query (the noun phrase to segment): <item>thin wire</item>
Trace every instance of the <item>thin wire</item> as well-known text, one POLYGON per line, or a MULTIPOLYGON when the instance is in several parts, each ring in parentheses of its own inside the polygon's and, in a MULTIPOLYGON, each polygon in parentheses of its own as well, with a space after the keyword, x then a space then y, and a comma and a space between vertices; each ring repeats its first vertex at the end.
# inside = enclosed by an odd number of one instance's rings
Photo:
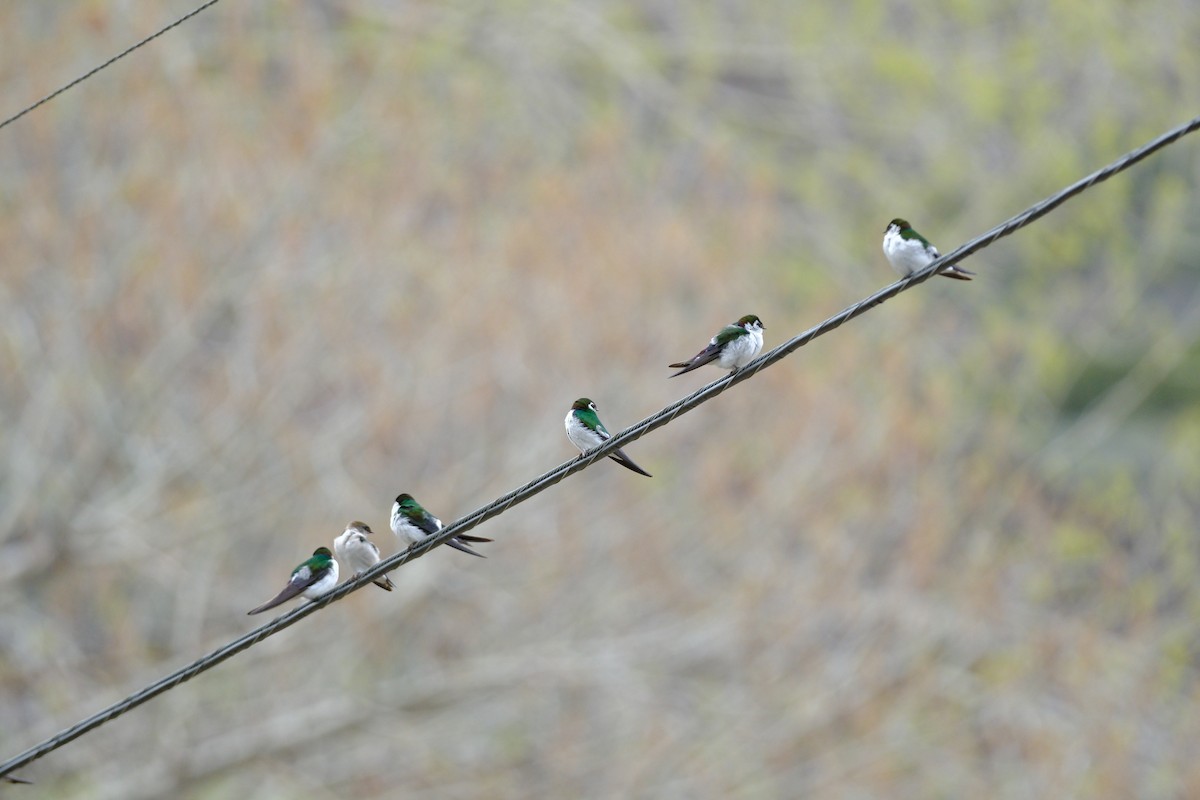
POLYGON ((941 265, 960 261, 1054 210, 1058 206, 1200 128, 1199 115, 1040 202, 944 256, 913 275, 892 284, 796 336, 749 363, 745 368, 719 379, 613 436, 599 447, 562 464, 457 521, 405 551, 392 556, 310 604, 301 605, 237 639, 1 764, 0 778, 28 764, 213 667, 403 565, 422 556, 430 550, 525 501, 689 411, 754 375, 814 340, 934 275, 941 265))
POLYGON ((208 0, 200 6, 92 69, 0 123, 0 129, 12 123, 63 93, 84 81, 167 32, 216 4, 220 0, 208 0))

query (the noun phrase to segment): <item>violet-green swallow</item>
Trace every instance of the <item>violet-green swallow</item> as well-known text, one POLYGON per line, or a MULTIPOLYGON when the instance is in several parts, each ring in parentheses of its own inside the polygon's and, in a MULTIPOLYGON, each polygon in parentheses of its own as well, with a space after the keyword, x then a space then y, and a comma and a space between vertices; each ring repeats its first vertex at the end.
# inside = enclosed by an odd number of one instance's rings
MULTIPOLYGON (((435 534, 444 527, 442 522, 424 509, 410 494, 402 493, 395 498, 391 515, 391 528, 397 537, 406 541, 412 546, 435 534)), ((494 540, 486 538, 461 534, 444 543, 462 552, 482 558, 486 557, 469 548, 466 543, 486 543, 494 540)))
MULTIPOLYGON (((564 421, 567 435, 572 443, 584 454, 612 437, 598 417, 596 404, 587 398, 580 398, 574 402, 564 421)), ((652 476, 626 456, 622 450, 618 449, 608 455, 616 462, 635 472, 648 477, 652 476)))
POLYGON ((320 547, 315 550, 312 556, 294 569, 288 584, 276 597, 264 604, 248 612, 249 615, 257 614, 275 607, 299 595, 309 600, 315 600, 332 590, 337 584, 339 571, 337 562, 328 548, 320 547))
MULTIPOLYGON (((339 561, 356 577, 381 561, 379 548, 366 537, 374 533, 365 522, 355 521, 349 524, 342 534, 334 540, 334 550, 339 561)), ((394 585, 385 574, 372 582, 387 591, 392 591, 394 585)))
POLYGON ((703 365, 715 362, 718 367, 732 371, 737 371, 755 358, 762 349, 765 326, 757 315, 744 315, 736 322, 725 327, 714 336, 706 347, 687 361, 672 364, 668 367, 681 370, 668 377, 675 377, 696 369, 703 365))
MULTIPOLYGON (((941 255, 937 248, 912 228, 906 220, 897 218, 888 223, 882 245, 883 251, 894 270, 903 277, 907 277, 929 265, 941 255)), ((938 274, 943 276, 960 280, 971 280, 974 273, 954 265, 946 265, 939 268, 938 274)))

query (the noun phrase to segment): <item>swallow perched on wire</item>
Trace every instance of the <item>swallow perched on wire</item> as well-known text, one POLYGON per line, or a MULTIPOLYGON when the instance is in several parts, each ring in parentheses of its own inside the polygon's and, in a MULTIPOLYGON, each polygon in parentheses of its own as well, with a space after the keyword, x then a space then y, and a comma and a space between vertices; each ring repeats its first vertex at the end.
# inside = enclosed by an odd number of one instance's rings
POLYGON ((275 607, 299 595, 311 601, 325 595, 336 586, 338 579, 338 564, 330 550, 324 546, 315 550, 312 556, 294 569, 287 585, 276 597, 264 604, 248 612, 249 615, 257 614, 275 607))
MULTIPOLYGON (((610 439, 611 435, 599 418, 595 403, 587 398, 580 398, 573 403, 564 420, 567 436, 583 454, 610 439)), ((619 449, 609 454, 610 458, 634 472, 648 477, 652 476, 626 456, 622 450, 619 449)))
MULTIPOLYGON (((929 265, 941 255, 936 247, 911 227, 907 220, 896 218, 891 221, 885 230, 882 246, 884 253, 894 270, 902 277, 907 277, 929 265)), ((971 280, 974 273, 954 265, 946 265, 939 268, 938 275, 961 280, 971 280)))
MULTIPOLYGON (((399 538, 409 543, 410 547, 437 533, 444 527, 442 521, 424 509, 410 494, 402 493, 395 498, 391 514, 391 527, 394 534, 399 538)), ((462 552, 482 558, 486 557, 467 546, 466 542, 477 543, 485 543, 493 541, 487 538, 462 534, 448 540, 445 544, 462 552)))
POLYGON ((755 358, 762 349, 765 326, 757 315, 750 314, 723 328, 712 338, 707 346, 689 360, 668 365, 668 367, 681 370, 668 377, 674 377, 684 374, 710 363, 715 363, 719 368, 735 371, 743 367, 755 358))
MULTIPOLYGON (((349 524, 341 535, 334 540, 334 549, 337 559, 356 577, 381 561, 379 547, 366 537, 374 533, 365 522, 355 521, 349 524)), ((393 591, 394 585, 388 576, 384 575, 374 580, 374 584, 388 591, 393 591)))

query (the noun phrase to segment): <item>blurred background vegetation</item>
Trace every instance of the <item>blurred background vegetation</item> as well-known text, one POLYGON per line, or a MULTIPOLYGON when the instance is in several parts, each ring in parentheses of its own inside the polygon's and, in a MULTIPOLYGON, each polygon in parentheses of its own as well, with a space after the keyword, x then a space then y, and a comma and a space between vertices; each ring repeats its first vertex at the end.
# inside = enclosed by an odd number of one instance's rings
MULTIPOLYGON (((269 0, 219 5, 0 133, 0 579, 0 755, 6 758, 259 624, 244 612, 275 594, 294 565, 358 517, 373 525, 386 555, 398 548, 386 525, 391 498, 407 490, 448 522, 574 455, 560 422, 572 399, 587 394, 617 431, 719 375, 714 369, 668 382, 666 363, 693 354, 721 324, 757 312, 774 345, 894 279, 879 249, 885 222, 903 215, 946 251, 1198 111, 1200 18, 1193 2, 743 2, 269 0)), ((441 550, 394 574, 398 592, 363 591, 21 772, 38 783, 8 793, 54 798, 511 797, 1200 797, 1200 545, 1200 283, 1200 141, 1193 136, 969 260, 976 282, 929 281, 627 449, 653 480, 601 463, 486 525, 487 562, 441 550)), ((0 3, 0 93, 10 114, 193 7, 197 0, 144 3, 0 3)))

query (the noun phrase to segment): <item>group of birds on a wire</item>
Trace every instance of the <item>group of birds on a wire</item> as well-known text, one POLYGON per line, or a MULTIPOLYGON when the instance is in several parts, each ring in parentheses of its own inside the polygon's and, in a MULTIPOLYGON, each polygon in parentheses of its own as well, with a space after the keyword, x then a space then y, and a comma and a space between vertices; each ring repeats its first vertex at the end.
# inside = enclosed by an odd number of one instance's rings
MULTIPOLYGON (((357 577, 381 560, 379 548, 368 538, 373 532, 366 523, 354 520, 334 542, 334 551, 321 546, 306 560, 294 569, 287 585, 277 596, 247 613, 253 615, 268 610, 299 596, 311 601, 328 593, 338 584, 340 562, 357 577)), ((720 330, 701 351, 688 360, 670 364, 670 368, 679 370, 668 377, 679 376, 709 364, 734 372, 748 365, 761 352, 765 326, 757 315, 748 314, 720 330)), ((887 259, 898 274, 906 278, 940 258, 939 250, 912 228, 905 219, 892 219, 885 230, 882 246, 887 259)), ((441 520, 429 513, 410 494, 402 493, 393 502, 390 522, 393 533, 410 547, 437 533, 443 526, 441 520)), ((574 401, 564 420, 567 436, 583 455, 610 439, 611 435, 599 418, 596 404, 587 397, 574 401)), ((467 545, 493 541, 482 537, 459 535, 444 543, 469 555, 484 557, 467 545)), ((652 476, 628 457, 620 448, 608 456, 633 472, 648 477, 652 476)), ((961 280, 971 280, 973 273, 955 265, 944 265, 939 268, 938 275, 961 280)), ((373 580, 374 584, 389 592, 395 587, 392 581, 385 575, 373 580)))
MULTIPOLYGON (((252 615, 271 609, 299 595, 311 600, 321 597, 337 585, 339 574, 339 560, 357 576, 381 561, 379 548, 368 537, 374 533, 366 523, 354 520, 334 542, 334 553, 325 547, 318 548, 313 555, 294 570, 288 584, 276 597, 247 613, 252 615)), ((392 532, 401 540, 412 546, 435 534, 443 527, 443 523, 425 509, 409 494, 401 493, 394 501, 390 520, 392 532)), ((482 558, 481 554, 470 548, 467 543, 485 543, 493 540, 475 536, 461 535, 450 538, 446 544, 465 553, 482 558)), ((374 579, 374 584, 387 591, 393 591, 394 585, 387 575, 374 579)))

